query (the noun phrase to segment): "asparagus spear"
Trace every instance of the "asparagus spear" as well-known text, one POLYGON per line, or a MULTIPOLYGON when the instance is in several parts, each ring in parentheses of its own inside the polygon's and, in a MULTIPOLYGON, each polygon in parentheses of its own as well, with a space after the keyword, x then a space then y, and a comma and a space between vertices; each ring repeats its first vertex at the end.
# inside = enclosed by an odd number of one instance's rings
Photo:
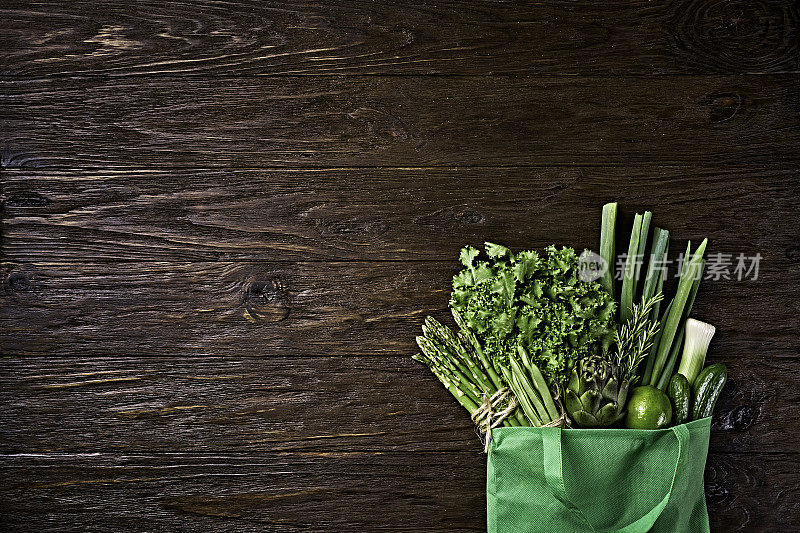
MULTIPOLYGON (((483 404, 485 397, 490 396, 503 387, 503 383, 480 349, 479 344, 472 345, 469 332, 463 330, 457 335, 430 316, 425 321, 423 328, 424 335, 416 337, 417 343, 422 353, 415 355, 414 359, 425 364, 462 406, 472 414, 483 404)), ((528 425, 518 408, 500 424, 506 426, 515 426, 528 425)))

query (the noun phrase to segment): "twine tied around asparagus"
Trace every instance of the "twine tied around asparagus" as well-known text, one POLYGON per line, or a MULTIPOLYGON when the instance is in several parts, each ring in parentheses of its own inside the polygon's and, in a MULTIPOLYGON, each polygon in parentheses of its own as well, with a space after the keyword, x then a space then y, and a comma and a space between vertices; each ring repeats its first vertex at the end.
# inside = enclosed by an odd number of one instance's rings
POLYGON ((513 413, 517 406, 517 401, 511 394, 509 387, 503 387, 495 392, 491 397, 485 394, 483 403, 472 413, 472 420, 477 426, 481 434, 484 441, 484 452, 488 453, 490 443, 493 429, 501 425, 505 419, 513 413))
POLYGON ((567 419, 566 414, 561 414, 559 417, 543 425, 542 427, 559 427, 563 428, 565 425, 567 419))
MULTIPOLYGON (((472 419, 475 424, 484 443, 484 452, 488 453, 489 448, 492 436, 492 430, 502 424, 504 420, 514 412, 518 405, 516 398, 512 395, 509 387, 503 387, 494 393, 491 397, 485 394, 483 403, 472 413, 472 419)), ((566 413, 562 413, 559 417, 541 426, 549 428, 558 427, 562 428, 568 425, 568 418, 566 413)))

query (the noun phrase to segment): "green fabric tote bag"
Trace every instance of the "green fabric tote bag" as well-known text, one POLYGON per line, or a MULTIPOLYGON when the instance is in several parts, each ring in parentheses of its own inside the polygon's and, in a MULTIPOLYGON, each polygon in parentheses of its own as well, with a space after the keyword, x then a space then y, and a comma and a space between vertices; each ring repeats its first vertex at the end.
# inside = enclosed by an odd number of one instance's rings
POLYGON ((711 418, 707 418, 662 430, 533 428, 529 427, 503 427, 492 431, 487 467, 487 516, 489 533, 565 532, 644 533, 649 531, 676 533, 709 532, 703 477, 709 442, 711 418))

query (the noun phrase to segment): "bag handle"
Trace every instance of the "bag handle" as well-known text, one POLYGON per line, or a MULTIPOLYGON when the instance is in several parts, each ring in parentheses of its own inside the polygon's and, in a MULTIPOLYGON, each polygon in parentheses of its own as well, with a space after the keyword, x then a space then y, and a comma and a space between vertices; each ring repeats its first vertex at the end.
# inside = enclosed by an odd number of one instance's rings
MULTIPOLYGON (((583 513, 567 496, 563 478, 563 467, 561 446, 562 428, 543 428, 541 432, 543 444, 543 451, 544 471, 546 482, 556 498, 570 511, 582 520, 591 531, 596 531, 583 513)), ((642 517, 622 528, 605 532, 608 533, 646 533, 650 530, 666 507, 674 489, 679 470, 686 464, 689 436, 689 432, 685 425, 679 425, 671 428, 678 442, 678 452, 670 485, 668 492, 657 505, 642 517)))

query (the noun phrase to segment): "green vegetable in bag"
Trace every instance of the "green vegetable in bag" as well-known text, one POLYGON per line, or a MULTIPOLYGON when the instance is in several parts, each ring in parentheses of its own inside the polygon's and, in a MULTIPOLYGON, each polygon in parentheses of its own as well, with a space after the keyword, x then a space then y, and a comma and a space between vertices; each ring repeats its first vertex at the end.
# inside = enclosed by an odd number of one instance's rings
POLYGON ((572 248, 549 246, 541 252, 525 251, 514 254, 508 248, 487 242, 484 257, 476 248, 466 247, 460 252, 464 269, 454 277, 450 306, 462 315, 467 326, 478 338, 488 358, 499 368, 510 368, 510 358, 515 357, 521 347, 540 371, 551 388, 563 387, 575 362, 584 357, 599 353, 611 343, 616 305, 609 293, 597 282, 582 280, 579 275, 579 259, 572 248))
POLYGON ((653 307, 663 298, 660 293, 639 304, 632 305, 627 322, 617 330, 615 337, 616 350, 612 353, 605 352, 600 356, 592 355, 579 361, 573 369, 565 393, 565 405, 567 413, 579 427, 599 427, 612 425, 623 418, 629 389, 638 382, 637 368, 647 354, 658 327, 658 323, 648 318, 653 307))
POLYGON ((708 366, 700 372, 695 383, 695 401, 693 413, 693 418, 696 420, 711 416, 717 401, 724 386, 727 380, 727 370, 724 364, 714 364, 708 366))
POLYGON ((633 389, 628 405, 628 413, 626 419, 626 427, 633 429, 661 429, 668 426, 672 418, 672 406, 670 400, 665 393, 653 386, 646 385, 633 389))
POLYGON ((675 374, 671 379, 668 385, 667 393, 673 405, 674 420, 675 424, 682 424, 689 421, 691 412, 690 410, 691 404, 691 388, 688 381, 684 375, 680 374, 675 374))

